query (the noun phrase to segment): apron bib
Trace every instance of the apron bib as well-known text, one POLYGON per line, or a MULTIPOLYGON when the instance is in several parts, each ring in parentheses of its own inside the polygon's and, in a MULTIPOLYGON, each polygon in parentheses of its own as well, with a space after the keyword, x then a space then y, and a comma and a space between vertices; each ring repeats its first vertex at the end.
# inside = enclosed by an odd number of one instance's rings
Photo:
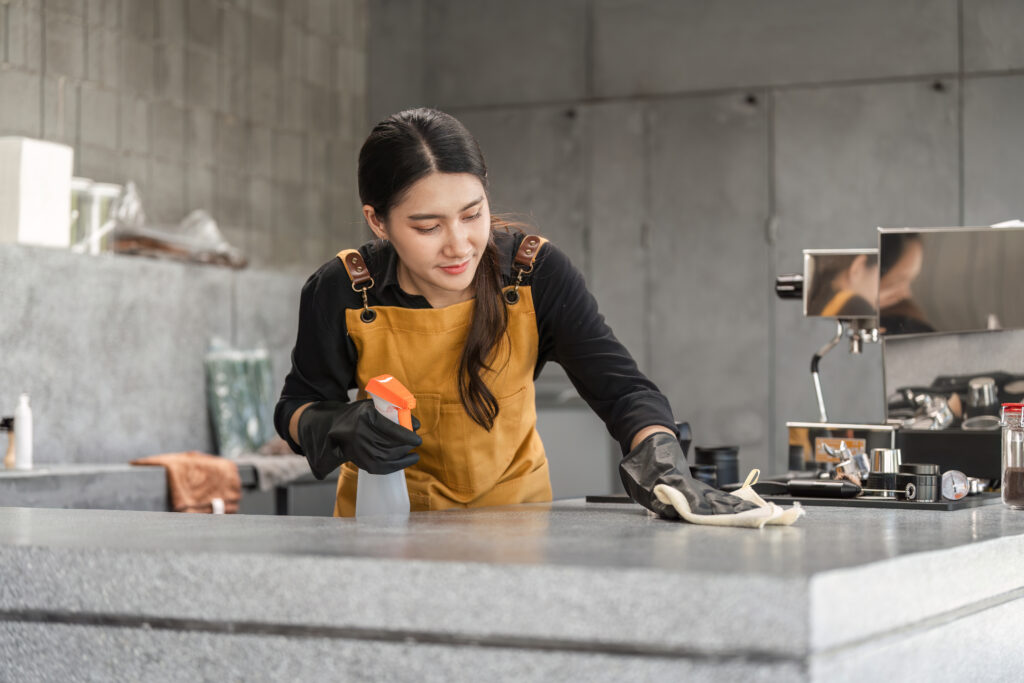
MULTIPOLYGON (((347 330, 357 349, 356 383, 361 389, 376 375, 391 374, 414 394, 417 404, 412 414, 420 421, 419 462, 405 470, 412 511, 476 507, 551 501, 551 491, 547 460, 536 427, 535 391, 533 377, 537 358, 538 336, 530 287, 519 287, 519 302, 509 306, 508 333, 492 355, 494 372, 484 370, 484 381, 497 400, 500 409, 490 432, 472 420, 459 399, 457 381, 459 360, 475 306, 475 299, 439 309, 413 309, 375 305, 376 317, 368 323, 361 319, 362 308, 346 310, 347 330)), ((334 516, 354 516, 359 470, 350 462, 341 466, 334 516)), ((360 388, 359 399, 367 398, 360 388)))

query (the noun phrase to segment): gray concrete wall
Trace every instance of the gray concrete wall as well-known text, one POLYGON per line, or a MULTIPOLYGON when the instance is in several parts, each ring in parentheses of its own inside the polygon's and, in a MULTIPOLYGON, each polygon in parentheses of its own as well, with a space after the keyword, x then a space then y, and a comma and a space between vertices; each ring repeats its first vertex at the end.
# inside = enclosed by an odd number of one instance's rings
MULTIPOLYGON (((371 121, 406 106, 433 105, 457 114, 477 134, 491 168, 493 204, 528 215, 578 262, 617 333, 672 401, 678 417, 692 421, 697 444, 740 443, 743 465, 774 469, 785 465, 785 420, 817 418, 808 368, 811 356, 835 331, 832 322, 803 319, 798 302, 777 301, 771 292, 774 274, 800 271, 802 248, 875 247, 877 226, 983 224, 1024 214, 1024 118, 1015 115, 1024 96, 1024 47, 1016 34, 1024 13, 1016 0, 921 0, 910 2, 819 0, 731 0, 672 2, 668 0, 572 0, 558 3, 443 0, 388 0, 370 4, 369 95, 371 121)), ((821 364, 829 416, 848 421, 880 421, 884 404, 881 350, 877 344, 855 358, 839 347, 821 364)))
POLYGON ((0 320, 0 414, 12 415, 20 391, 30 393, 33 410, 35 457, 36 463, 117 463, 152 454, 184 450, 216 451, 208 419, 203 358, 211 339, 217 337, 243 348, 263 347, 270 351, 276 385, 280 386, 290 366, 289 354, 294 340, 301 276, 264 270, 233 271, 216 267, 163 262, 126 256, 87 257, 53 249, 0 244, 0 295, 5 313, 0 320))
POLYGON ((126 257, 89 257, 53 250, 0 244, 0 414, 11 415, 20 391, 32 394, 37 462, 120 462, 157 452, 214 448, 207 415, 202 356, 214 335, 243 348, 265 347, 270 351, 278 387, 289 367, 302 279, 341 248, 365 238, 355 188, 355 159, 366 126, 366 0, 1 0, 0 5, 0 135, 23 135, 62 142, 75 148, 75 174, 98 181, 139 183, 147 214, 153 222, 176 223, 194 208, 208 209, 229 241, 249 256, 251 269, 239 271, 126 257))
POLYGON ((0 135, 24 135, 62 142, 75 147, 75 175, 120 184, 132 179, 139 185, 148 217, 156 223, 177 223, 192 209, 204 208, 214 216, 229 242, 243 249, 257 267, 307 272, 362 234, 354 180, 356 153, 366 125, 366 0, 3 0, 0 9, 0 135))

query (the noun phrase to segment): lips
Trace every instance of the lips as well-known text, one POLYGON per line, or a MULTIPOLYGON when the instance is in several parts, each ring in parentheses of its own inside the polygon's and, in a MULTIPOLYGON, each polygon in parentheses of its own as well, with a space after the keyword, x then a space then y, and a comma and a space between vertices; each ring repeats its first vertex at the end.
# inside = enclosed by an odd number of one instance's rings
POLYGON ((449 266, 440 266, 441 270, 451 275, 457 275, 463 273, 468 267, 470 263, 471 259, 468 259, 460 264, 449 266))

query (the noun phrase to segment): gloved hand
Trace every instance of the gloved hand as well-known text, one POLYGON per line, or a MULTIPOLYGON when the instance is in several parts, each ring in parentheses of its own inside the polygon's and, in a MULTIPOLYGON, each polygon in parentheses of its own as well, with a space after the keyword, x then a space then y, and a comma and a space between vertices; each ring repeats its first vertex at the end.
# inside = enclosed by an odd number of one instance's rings
POLYGON ((654 491, 656 486, 665 485, 681 493, 694 515, 726 515, 760 509, 756 505, 696 480, 689 474, 689 467, 681 447, 674 435, 660 432, 648 437, 627 454, 619 466, 620 476, 627 492, 633 500, 662 517, 670 519, 679 519, 680 515, 669 500, 661 501, 654 491))
MULTIPOLYGON (((352 402, 328 401, 314 403, 304 410, 299 419, 298 426, 299 440, 315 478, 322 479, 344 462, 352 462, 360 469, 373 474, 388 474, 410 466, 418 461, 419 456, 411 450, 422 445, 422 440, 416 433, 389 420, 377 411, 371 399, 352 402)), ((419 421, 413 416, 413 429, 419 429, 419 421)))

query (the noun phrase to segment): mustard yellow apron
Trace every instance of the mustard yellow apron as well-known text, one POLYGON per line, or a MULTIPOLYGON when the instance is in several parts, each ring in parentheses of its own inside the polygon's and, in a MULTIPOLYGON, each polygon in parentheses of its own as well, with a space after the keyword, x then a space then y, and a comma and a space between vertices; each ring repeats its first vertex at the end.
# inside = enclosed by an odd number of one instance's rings
MULTIPOLYGON (((475 299, 439 309, 413 309, 375 305, 376 318, 366 323, 360 317, 362 309, 346 310, 347 329, 358 353, 356 372, 358 387, 365 387, 370 379, 381 374, 392 374, 415 395, 417 404, 412 414, 419 419, 422 446, 416 449, 421 459, 405 471, 412 511, 436 510, 551 501, 551 490, 547 459, 536 428, 535 392, 533 374, 537 358, 538 335, 530 287, 519 287, 519 302, 509 306, 508 334, 492 356, 494 372, 485 371, 484 379, 498 402, 499 413, 490 432, 471 420, 459 398, 457 382, 459 360, 474 310, 475 299)), ((341 467, 334 516, 354 516, 359 470, 349 462, 341 467)))
POLYGON ((841 290, 834 295, 825 306, 820 314, 825 317, 836 316, 841 311, 843 307, 855 294, 849 290, 841 290))

